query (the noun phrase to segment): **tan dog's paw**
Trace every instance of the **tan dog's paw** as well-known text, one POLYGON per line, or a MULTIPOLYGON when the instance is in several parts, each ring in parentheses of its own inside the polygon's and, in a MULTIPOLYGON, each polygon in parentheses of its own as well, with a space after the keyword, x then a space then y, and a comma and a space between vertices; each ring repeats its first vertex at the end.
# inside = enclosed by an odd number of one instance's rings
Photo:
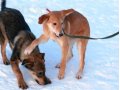
POLYGON ((32 52, 32 48, 28 47, 27 47, 24 52, 25 55, 28 55, 32 52))
POLYGON ((23 89, 27 89, 28 87, 26 83, 23 81, 21 80, 18 82, 19 88, 23 89))
POLYGON ((58 77, 60 80, 64 78, 64 74, 60 73, 59 73, 58 77))
POLYGON ((58 77, 59 79, 63 79, 64 77, 65 72, 64 74, 65 71, 60 68, 58 77))
POLYGON ((76 75, 77 80, 78 79, 81 79, 82 77, 82 75, 79 71, 76 75))
POLYGON ((56 68, 60 68, 60 63, 59 63, 54 67, 56 68))

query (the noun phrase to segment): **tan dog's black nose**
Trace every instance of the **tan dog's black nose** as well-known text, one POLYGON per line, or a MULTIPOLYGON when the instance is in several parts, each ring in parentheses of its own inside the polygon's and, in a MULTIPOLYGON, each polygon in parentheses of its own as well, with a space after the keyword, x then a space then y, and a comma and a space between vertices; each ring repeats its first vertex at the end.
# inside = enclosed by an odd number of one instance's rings
POLYGON ((59 37, 63 36, 63 33, 61 33, 60 32, 59 37))

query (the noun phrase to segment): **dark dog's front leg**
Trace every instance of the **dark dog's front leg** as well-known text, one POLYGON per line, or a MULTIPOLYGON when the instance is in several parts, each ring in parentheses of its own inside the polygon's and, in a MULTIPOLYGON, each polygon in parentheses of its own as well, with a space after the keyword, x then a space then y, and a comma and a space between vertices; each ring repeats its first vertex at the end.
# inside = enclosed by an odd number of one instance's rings
POLYGON ((28 88, 27 84, 25 82, 22 74, 19 68, 18 63, 19 63, 18 60, 12 60, 10 61, 12 68, 12 69, 16 76, 18 81, 19 88, 26 89, 28 88))
POLYGON ((12 55, 10 61, 12 68, 12 69, 15 74, 17 78, 19 87, 23 89, 27 89, 28 87, 24 80, 23 76, 19 68, 19 62, 20 52, 21 48, 20 50, 22 41, 20 38, 20 41, 19 39, 17 43, 16 41, 15 47, 14 47, 12 55))

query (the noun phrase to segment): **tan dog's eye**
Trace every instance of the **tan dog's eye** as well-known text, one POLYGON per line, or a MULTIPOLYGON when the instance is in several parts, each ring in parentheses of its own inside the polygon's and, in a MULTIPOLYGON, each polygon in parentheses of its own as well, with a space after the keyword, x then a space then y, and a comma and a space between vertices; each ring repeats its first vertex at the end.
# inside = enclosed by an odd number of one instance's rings
POLYGON ((53 23, 53 25, 57 25, 57 23, 53 23))

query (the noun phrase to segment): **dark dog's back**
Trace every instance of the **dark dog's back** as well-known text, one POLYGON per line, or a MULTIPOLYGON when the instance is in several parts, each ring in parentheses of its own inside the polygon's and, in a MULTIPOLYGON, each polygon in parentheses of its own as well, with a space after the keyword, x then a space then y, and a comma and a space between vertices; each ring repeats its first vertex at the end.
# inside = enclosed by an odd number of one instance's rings
POLYGON ((31 32, 29 27, 25 21, 23 15, 17 10, 9 8, 5 8, 4 10, 0 12, 0 21, 1 19, 0 23, 1 21, 5 27, 5 29, 7 36, 9 40, 9 41, 13 43, 15 37, 18 33, 19 32, 22 30, 31 32))
MULTIPOLYGON (((14 48, 15 44, 19 43, 19 45, 17 45, 16 45, 18 49, 20 47, 21 48, 20 51, 19 56, 20 54, 19 58, 21 55, 22 53, 23 55, 23 51, 35 38, 34 34, 32 33, 30 29, 23 16, 18 10, 9 8, 5 8, 1 13, 0 11, 0 27, 4 27, 6 29, 2 30, 5 31, 4 35, 5 33, 9 42, 10 46, 13 46, 14 48), (21 47, 20 44, 21 44, 22 44, 21 47)), ((2 33, 0 31, 0 36, 1 34, 0 39, 1 37, 0 41, 3 42, 4 42, 4 38, 5 39, 2 33)), ((39 53, 38 45, 35 50, 33 52, 35 51, 37 53, 39 53)))

